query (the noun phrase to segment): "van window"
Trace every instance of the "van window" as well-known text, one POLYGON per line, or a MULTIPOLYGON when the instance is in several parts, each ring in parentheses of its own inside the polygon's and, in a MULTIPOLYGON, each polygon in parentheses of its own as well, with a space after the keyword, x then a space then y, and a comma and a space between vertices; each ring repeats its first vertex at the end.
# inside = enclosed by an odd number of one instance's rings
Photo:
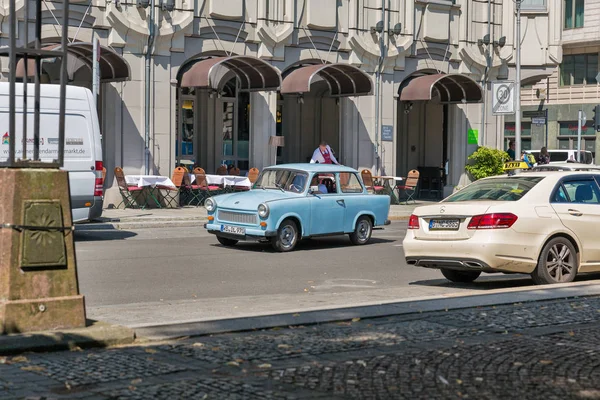
POLYGON ((569 152, 567 151, 549 151, 550 159, 551 162, 566 162, 569 158, 569 152))
MULTIPOLYGON (((89 160, 93 158, 92 143, 93 138, 87 118, 80 114, 65 114, 65 137, 64 156, 65 160, 89 160)), ((40 140, 39 153, 41 161, 50 162, 58 158, 58 135, 59 115, 54 113, 40 113, 40 140)), ((8 158, 10 138, 8 134, 9 121, 8 112, 4 111, 0 113, 1 142, 0 147, 0 161, 6 161, 8 158)), ((15 158, 23 158, 22 114, 16 114, 16 134, 15 158)), ((34 118, 33 113, 28 113, 27 121, 27 158, 33 158, 33 130, 34 118)))

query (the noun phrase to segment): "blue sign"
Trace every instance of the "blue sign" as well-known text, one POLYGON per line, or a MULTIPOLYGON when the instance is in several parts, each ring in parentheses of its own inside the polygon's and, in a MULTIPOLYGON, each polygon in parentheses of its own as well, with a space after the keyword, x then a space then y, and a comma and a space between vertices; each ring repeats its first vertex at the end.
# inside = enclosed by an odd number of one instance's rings
POLYGON ((384 141, 393 141, 393 126, 389 125, 382 125, 381 140, 384 141))

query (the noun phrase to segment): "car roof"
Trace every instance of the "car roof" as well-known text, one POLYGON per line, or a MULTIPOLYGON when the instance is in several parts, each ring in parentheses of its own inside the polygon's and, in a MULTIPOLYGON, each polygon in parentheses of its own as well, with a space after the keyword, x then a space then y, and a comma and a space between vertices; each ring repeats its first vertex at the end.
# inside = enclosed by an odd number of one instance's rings
POLYGON ((569 170, 574 170, 579 168, 584 169, 600 170, 600 166, 592 164, 577 163, 557 162, 557 163, 538 165, 532 169, 536 170, 538 168, 558 168, 556 169, 563 168, 569 170))
POLYGON ((505 175, 500 175, 484 178, 485 179, 492 179, 507 178, 514 179, 520 177, 555 177, 559 178, 563 176, 572 175, 600 175, 600 170, 594 170, 592 171, 523 171, 523 173, 516 175, 509 176, 505 175))
POLYGON ((357 173, 358 171, 350 167, 332 164, 306 163, 295 163, 291 164, 281 164, 268 167, 265 169, 289 169, 305 171, 310 173, 319 172, 348 172, 357 173))

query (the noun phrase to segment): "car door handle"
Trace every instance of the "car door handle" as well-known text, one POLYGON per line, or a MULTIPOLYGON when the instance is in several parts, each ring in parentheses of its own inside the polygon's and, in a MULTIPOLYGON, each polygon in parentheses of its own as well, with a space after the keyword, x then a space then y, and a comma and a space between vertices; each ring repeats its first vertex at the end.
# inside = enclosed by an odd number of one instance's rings
POLYGON ((342 206, 345 206, 345 201, 342 199, 338 200, 337 199, 337 203, 342 206))
POLYGON ((569 214, 573 215, 574 216, 582 216, 583 214, 583 213, 577 210, 573 209, 568 209, 569 214))

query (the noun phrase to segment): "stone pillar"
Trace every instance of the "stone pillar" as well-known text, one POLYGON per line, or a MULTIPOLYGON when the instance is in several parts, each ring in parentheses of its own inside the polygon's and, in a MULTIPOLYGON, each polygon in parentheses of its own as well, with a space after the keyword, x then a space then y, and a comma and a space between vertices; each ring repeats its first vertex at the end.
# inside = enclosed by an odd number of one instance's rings
POLYGON ((255 167, 261 170, 268 166, 274 164, 276 155, 276 148, 269 145, 269 136, 276 136, 276 123, 275 119, 277 107, 277 96, 276 92, 256 92, 251 94, 251 113, 250 168, 255 167))
POLYGON ((79 294, 73 236, 73 230, 50 230, 42 228, 72 228, 68 178, 67 172, 51 169, 17 169, 1 168, 0 175, 0 222, 3 226, 0 230, 0 334, 81 327, 85 326, 84 297, 79 294))

